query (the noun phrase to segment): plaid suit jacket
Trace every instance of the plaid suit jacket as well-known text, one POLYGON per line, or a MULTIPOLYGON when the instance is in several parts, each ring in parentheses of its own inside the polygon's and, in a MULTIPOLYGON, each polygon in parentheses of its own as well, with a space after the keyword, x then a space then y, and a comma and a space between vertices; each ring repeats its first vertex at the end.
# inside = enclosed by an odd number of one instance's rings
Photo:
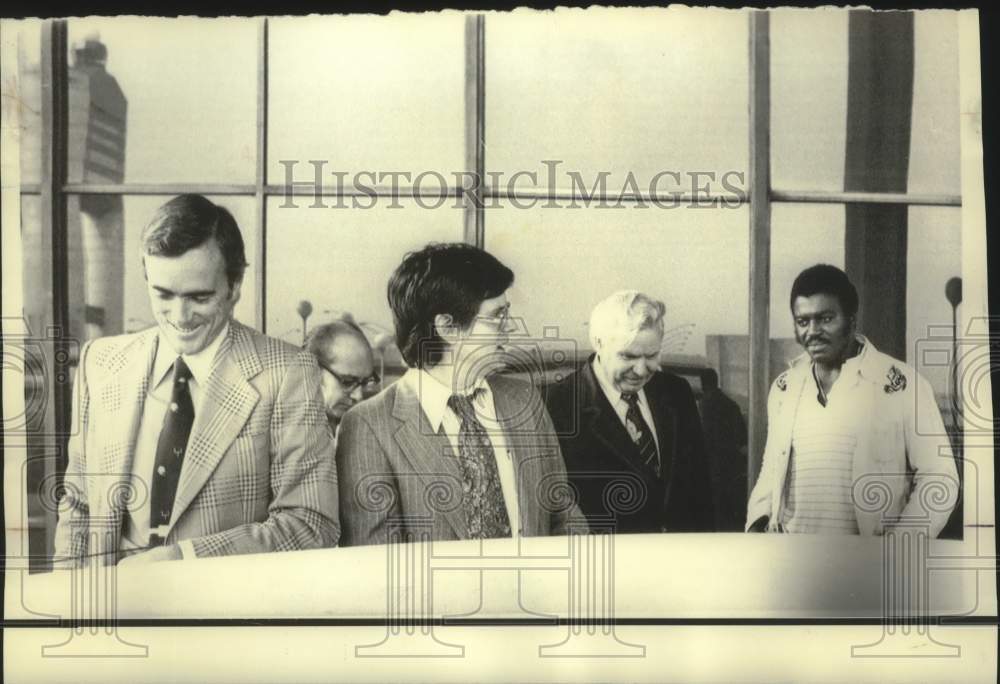
MULTIPOLYGON (((232 321, 200 398, 180 477, 167 544, 191 539, 197 557, 278 551, 334 546, 339 538, 336 470, 333 437, 323 411, 318 367, 310 354, 232 321)), ((86 556, 100 555, 106 563, 115 563, 128 498, 149 496, 148 487, 133 487, 130 481, 133 453, 158 342, 156 327, 142 332, 93 340, 83 346, 74 387, 74 433, 71 439, 55 545, 56 562, 82 562, 86 556)))
MULTIPOLYGON (((461 505, 463 480, 455 454, 447 437, 431 428, 414 389, 406 382, 396 382, 378 395, 348 410, 339 427, 337 453, 343 546, 426 540, 456 540, 469 538, 466 517, 461 505)), ((521 536, 547 536, 589 531, 586 521, 575 502, 575 497, 568 483, 559 445, 548 414, 539 395, 530 384, 501 376, 489 377, 497 413, 513 455, 520 513, 519 529, 521 536)))

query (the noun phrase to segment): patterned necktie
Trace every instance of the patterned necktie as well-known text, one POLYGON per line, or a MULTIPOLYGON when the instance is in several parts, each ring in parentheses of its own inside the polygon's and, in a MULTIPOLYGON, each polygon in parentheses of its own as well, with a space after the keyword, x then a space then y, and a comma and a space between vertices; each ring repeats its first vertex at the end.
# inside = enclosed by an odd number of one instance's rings
POLYGON ((629 431, 639 451, 640 461, 644 467, 651 469, 659 476, 660 472, 659 460, 655 441, 651 430, 644 418, 639 407, 637 393, 622 393, 621 398, 627 402, 628 406, 626 414, 626 420, 633 429, 629 431))
MULTIPOLYGON (((448 406, 461 420, 459 435, 459 462, 463 477, 463 506, 466 513, 470 538, 494 538, 511 536, 511 529, 500 483, 494 451, 486 430, 478 420, 470 396, 452 395, 448 400, 448 406)), ((478 389, 476 394, 484 390, 478 389)))
POLYGON ((173 366, 173 385, 171 399, 158 440, 153 478, 150 490, 150 546, 162 545, 166 535, 166 527, 169 523, 184 455, 194 420, 194 410, 189 385, 192 375, 182 358, 178 357, 173 366))

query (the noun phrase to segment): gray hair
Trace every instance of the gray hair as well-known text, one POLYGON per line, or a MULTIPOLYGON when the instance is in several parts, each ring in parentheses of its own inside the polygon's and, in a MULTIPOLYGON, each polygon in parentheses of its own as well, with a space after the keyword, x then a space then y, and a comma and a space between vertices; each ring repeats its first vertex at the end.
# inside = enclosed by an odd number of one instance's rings
POLYGON ((664 303, 636 290, 623 290, 614 293, 596 305, 591 314, 589 326, 589 337, 593 349, 599 350, 612 338, 624 338, 624 345, 629 344, 641 330, 652 329, 663 335, 665 307, 664 303))

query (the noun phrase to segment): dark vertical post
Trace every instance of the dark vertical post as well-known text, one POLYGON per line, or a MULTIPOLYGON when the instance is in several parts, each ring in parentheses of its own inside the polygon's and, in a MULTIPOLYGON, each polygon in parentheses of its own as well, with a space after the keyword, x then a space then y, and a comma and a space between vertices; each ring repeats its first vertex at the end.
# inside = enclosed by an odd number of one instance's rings
POLYGON ((266 191, 267 165, 268 60, 268 25, 266 16, 258 19, 257 94, 257 119, 255 197, 255 215, 257 242, 254 255, 255 263, 251 265, 256 275, 256 304, 255 319, 256 327, 263 332, 266 331, 266 225, 267 196, 266 191))
POLYGON ((485 185, 485 81, 485 19, 482 14, 466 16, 465 24, 465 170, 475 174, 475 184, 465 195, 464 240, 479 247, 484 247, 484 218, 483 209, 485 185))
MULTIPOLYGON (((906 192, 910 143, 914 69, 914 20, 912 12, 876 12, 855 9, 849 16, 848 49, 849 53, 845 191, 882 192, 906 192)), ((881 350, 897 358, 906 359, 907 205, 849 204, 845 208, 845 254, 846 270, 858 289, 860 297, 859 328, 881 350)))
POLYGON ((769 320, 771 221, 770 190, 770 110, 769 13, 757 9, 750 14, 749 97, 750 115, 749 165, 750 234, 749 305, 749 393, 748 488, 752 488, 757 478, 766 440, 767 422, 766 408, 769 385, 769 363, 770 329, 769 320))

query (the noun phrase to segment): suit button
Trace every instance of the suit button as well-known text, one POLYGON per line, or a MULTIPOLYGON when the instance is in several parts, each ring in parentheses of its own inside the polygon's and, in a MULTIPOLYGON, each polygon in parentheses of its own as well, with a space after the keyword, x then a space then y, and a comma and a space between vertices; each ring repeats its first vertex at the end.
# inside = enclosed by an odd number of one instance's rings
POLYGON ((665 526, 661 526, 660 531, 662 533, 666 533, 668 530, 666 526, 664 525, 665 526))
POLYGON ((158 475, 163 476, 166 474, 166 468, 162 465, 161 465, 157 467, 157 471, 158 475))

